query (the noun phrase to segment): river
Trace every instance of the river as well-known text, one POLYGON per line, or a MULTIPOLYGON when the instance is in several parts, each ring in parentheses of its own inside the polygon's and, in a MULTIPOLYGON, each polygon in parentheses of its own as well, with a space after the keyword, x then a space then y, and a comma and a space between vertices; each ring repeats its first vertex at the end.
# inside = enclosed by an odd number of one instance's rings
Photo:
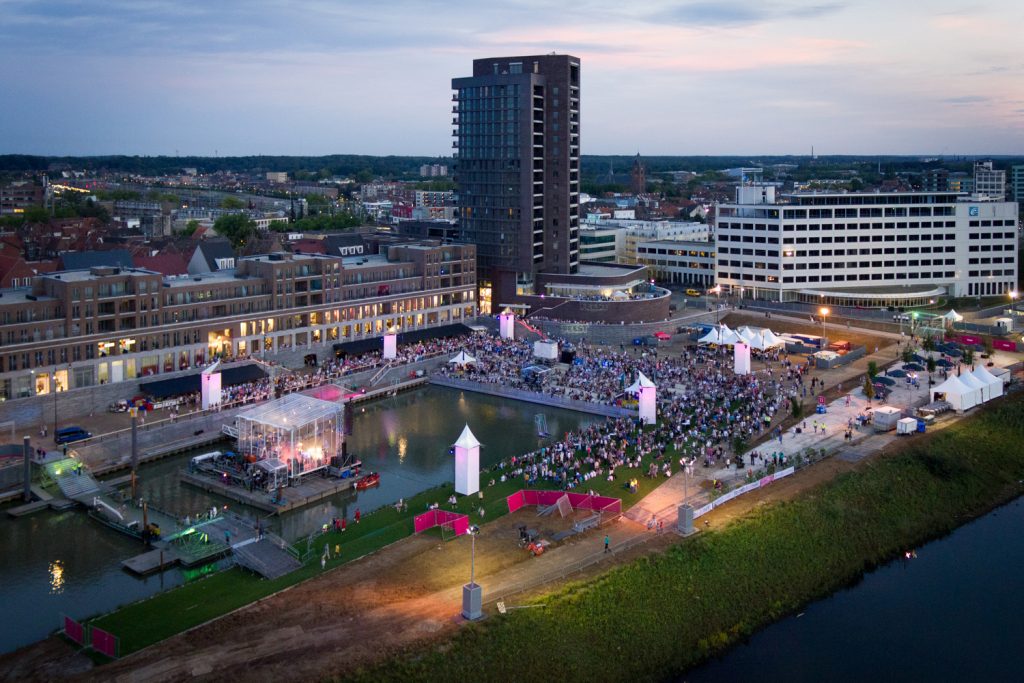
MULTIPOLYGON (((350 491, 279 517, 272 527, 289 540, 300 539, 333 517, 344 515, 351 519, 357 507, 364 513, 454 479, 453 463, 448 449, 468 422, 481 444, 481 467, 487 467, 508 456, 534 450, 538 445, 533 416, 544 413, 551 433, 557 436, 601 419, 590 415, 432 386, 428 386, 392 397, 356 405, 349 451, 364 461, 364 468, 381 472, 381 486, 356 493, 350 491)), ((41 639, 58 627, 61 613, 84 618, 151 595, 203 574, 213 567, 191 571, 175 569, 143 579, 122 571, 119 562, 144 550, 139 543, 99 524, 78 509, 59 513, 46 510, 17 520, 9 517, 0 508, 0 601, 4 606, 4 618, 0 620, 0 653, 41 639)), ((153 504, 181 515, 199 512, 214 504, 239 506, 179 482, 178 474, 192 454, 187 454, 140 467, 141 495, 153 504)))
POLYGON ((861 582, 806 607, 802 613, 774 623, 717 659, 693 670, 679 680, 692 683, 734 681, 830 681, 1024 681, 1024 659, 1020 655, 1024 639, 1024 579, 1024 500, 1019 499, 954 531, 951 535, 914 550, 916 557, 898 559, 866 575, 861 582))

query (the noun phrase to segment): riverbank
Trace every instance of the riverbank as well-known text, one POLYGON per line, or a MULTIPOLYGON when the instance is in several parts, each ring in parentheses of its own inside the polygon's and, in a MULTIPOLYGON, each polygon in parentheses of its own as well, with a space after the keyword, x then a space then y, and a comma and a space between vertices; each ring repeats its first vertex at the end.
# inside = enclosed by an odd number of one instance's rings
POLYGON ((531 660, 537 661, 536 678, 564 677, 600 680, 659 680, 678 674, 743 639, 762 626, 861 577, 864 572, 925 541, 947 533, 967 521, 1024 492, 1024 453, 1019 445, 1024 433, 1024 396, 1017 393, 940 432, 917 439, 790 502, 784 502, 754 510, 737 522, 589 581, 570 585, 533 603, 539 608, 510 611, 459 633, 456 637, 360 672, 358 680, 455 680, 487 672, 486 679, 523 678, 531 660), (529 653, 545 653, 539 660, 529 653))

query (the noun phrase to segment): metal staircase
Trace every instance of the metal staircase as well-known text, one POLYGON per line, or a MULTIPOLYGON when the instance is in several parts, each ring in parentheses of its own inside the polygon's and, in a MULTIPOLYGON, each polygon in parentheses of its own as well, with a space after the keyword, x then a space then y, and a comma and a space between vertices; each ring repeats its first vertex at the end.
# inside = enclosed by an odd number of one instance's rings
POLYGON ((93 497, 100 492, 100 485, 80 462, 71 458, 67 458, 48 463, 45 467, 47 475, 56 483, 65 497, 89 505, 93 497))

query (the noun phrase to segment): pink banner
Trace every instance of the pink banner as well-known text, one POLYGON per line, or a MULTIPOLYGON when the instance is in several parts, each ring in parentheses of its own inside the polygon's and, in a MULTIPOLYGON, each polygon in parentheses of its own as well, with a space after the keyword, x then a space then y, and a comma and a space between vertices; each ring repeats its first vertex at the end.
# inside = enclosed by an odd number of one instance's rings
POLYGON ((507 497, 507 502, 510 513, 514 512, 524 506, 524 495, 523 491, 520 491, 507 497))
POLYGON ((534 506, 538 505, 538 491, 534 490, 525 490, 521 492, 524 498, 524 504, 534 506))
POLYGON ((463 515, 452 521, 452 526, 456 536, 462 535, 468 532, 469 522, 468 516, 463 515))
POLYGON ((523 490, 507 498, 511 513, 525 505, 546 506, 555 504, 562 495, 568 495, 570 503, 574 510, 578 509, 617 513, 621 513, 621 499, 603 496, 578 493, 544 490, 523 490), (513 502, 515 498, 517 503, 520 495, 522 502, 517 504, 513 502))
POLYGON ((85 639, 85 629, 82 624, 65 615, 63 618, 64 622, 64 634, 70 639, 76 643, 83 646, 86 644, 85 639))
POLYGON ((957 342, 962 344, 973 345, 981 343, 981 338, 977 336, 971 335, 960 335, 952 339, 957 342))
POLYGON ((91 645, 94 650, 111 658, 117 658, 117 638, 112 634, 96 627, 91 627, 91 645))
POLYGON ((994 349, 1009 351, 1013 352, 1017 351, 1017 345, 1015 342, 1008 340, 997 340, 993 339, 992 345, 994 349))

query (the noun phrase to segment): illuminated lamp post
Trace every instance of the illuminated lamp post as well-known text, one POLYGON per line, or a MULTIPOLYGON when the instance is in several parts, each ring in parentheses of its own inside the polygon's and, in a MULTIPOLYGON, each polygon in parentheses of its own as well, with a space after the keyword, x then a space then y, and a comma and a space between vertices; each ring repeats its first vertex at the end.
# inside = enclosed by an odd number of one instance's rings
POLYGON ((475 538, 481 529, 476 525, 470 525, 467 531, 471 538, 471 578, 469 583, 463 586, 463 601, 462 616, 466 619, 472 621, 482 618, 482 587, 475 582, 475 538))
POLYGON ((717 285, 709 291, 716 293, 716 325, 720 324, 719 323, 720 309, 720 296, 722 289, 721 285, 717 285))
POLYGON ((821 307, 819 311, 822 321, 822 350, 824 350, 826 338, 826 318, 830 311, 829 307, 821 307))

